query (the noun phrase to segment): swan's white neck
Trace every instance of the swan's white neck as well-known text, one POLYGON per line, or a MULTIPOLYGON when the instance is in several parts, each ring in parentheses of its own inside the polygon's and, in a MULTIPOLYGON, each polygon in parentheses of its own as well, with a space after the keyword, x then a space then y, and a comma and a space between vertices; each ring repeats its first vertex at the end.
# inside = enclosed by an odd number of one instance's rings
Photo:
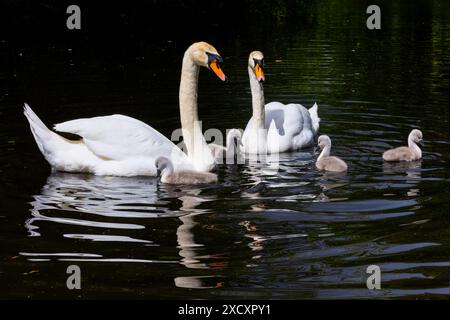
POLYGON ((415 155, 416 159, 420 159, 422 156, 422 152, 418 145, 415 143, 413 138, 411 134, 408 137, 408 146, 412 153, 415 155))
POLYGON ((226 153, 228 154, 233 148, 234 150, 234 136, 233 132, 230 131, 227 135, 226 140, 226 153))
POLYGON ((327 144, 323 149, 317 160, 318 161, 322 160, 325 156, 326 157, 330 156, 331 144, 327 144))
POLYGON ((179 94, 180 112, 180 116, 184 141, 186 146, 188 158, 192 161, 196 169, 200 171, 209 171, 214 163, 213 155, 207 145, 202 133, 201 126, 198 117, 198 111, 197 100, 198 88, 199 66, 195 64, 188 49, 185 54, 183 60, 179 94))
POLYGON ((248 66, 248 71, 249 75, 251 92, 252 96, 252 122, 253 122, 247 142, 245 143, 245 147, 248 153, 263 154, 267 152, 268 131, 265 127, 265 108, 263 86, 256 78, 254 71, 248 66))
POLYGON ((255 74, 249 65, 248 70, 249 75, 251 92, 252 96, 252 107, 253 115, 252 113, 253 120, 255 124, 255 128, 260 129, 265 129, 265 106, 263 86, 257 79, 255 74))
POLYGON ((226 139, 226 154, 228 155, 235 154, 236 150, 239 149, 239 146, 236 148, 234 140, 236 138, 239 145, 241 139, 242 137, 240 131, 239 131, 236 129, 231 129, 228 133, 226 139))
POLYGON ((164 168, 161 172, 161 181, 163 182, 167 181, 168 177, 172 174, 174 170, 173 165, 169 162, 167 162, 164 168))

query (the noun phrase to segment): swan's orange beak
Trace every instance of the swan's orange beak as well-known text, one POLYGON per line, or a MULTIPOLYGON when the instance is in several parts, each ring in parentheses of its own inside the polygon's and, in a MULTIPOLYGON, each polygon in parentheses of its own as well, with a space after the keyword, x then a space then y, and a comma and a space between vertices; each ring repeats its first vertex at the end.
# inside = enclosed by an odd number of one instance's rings
POLYGON ((226 79, 226 77, 224 73, 220 67, 217 61, 218 60, 213 60, 209 65, 212 71, 223 81, 227 80, 226 79))
POLYGON ((258 82, 264 82, 265 80, 265 78, 264 73, 262 68, 259 64, 255 64, 255 71, 256 77, 258 82))

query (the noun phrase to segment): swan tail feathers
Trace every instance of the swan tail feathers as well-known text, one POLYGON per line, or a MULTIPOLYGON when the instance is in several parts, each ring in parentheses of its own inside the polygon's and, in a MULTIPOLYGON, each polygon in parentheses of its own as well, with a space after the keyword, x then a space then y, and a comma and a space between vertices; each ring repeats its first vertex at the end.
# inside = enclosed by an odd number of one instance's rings
POLYGON ((37 128, 37 127, 43 130, 49 130, 36 114, 34 112, 31 108, 26 102, 24 105, 24 114, 32 127, 37 128))
POLYGON ((47 160, 52 163, 50 155, 54 152, 57 147, 63 142, 61 137, 56 134, 49 129, 40 119, 34 112, 29 105, 25 103, 24 106, 24 114, 28 121, 30 126, 31 131, 38 147, 41 152, 47 160))
POLYGON ((45 155, 46 151, 45 150, 45 143, 50 140, 52 132, 51 132, 34 112, 29 105, 25 103, 24 106, 24 114, 28 121, 30 126, 31 131, 34 137, 40 151, 45 155))
POLYGON ((313 103, 315 104, 308 110, 310 114, 312 122, 313 130, 314 128, 314 133, 316 134, 318 133, 320 120, 321 120, 318 115, 318 107, 317 103, 313 103))

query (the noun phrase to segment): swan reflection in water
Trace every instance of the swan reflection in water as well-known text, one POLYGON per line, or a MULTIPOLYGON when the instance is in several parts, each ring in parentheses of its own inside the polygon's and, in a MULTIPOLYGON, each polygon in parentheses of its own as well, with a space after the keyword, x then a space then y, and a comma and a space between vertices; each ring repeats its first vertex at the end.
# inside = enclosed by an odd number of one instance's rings
MULTIPOLYGON (((406 162, 408 161, 396 162, 383 162, 383 174, 389 174, 391 179, 393 178, 397 180, 405 180, 406 183, 413 186, 417 186, 420 181, 422 177, 422 160, 415 160, 417 161, 406 162)), ((418 196, 420 191, 417 187, 411 187, 407 192, 407 196, 412 197, 418 196)))
MULTIPOLYGON (((49 253, 21 252, 22 255, 33 261, 47 261, 51 258, 58 258, 65 261, 142 262, 165 262, 180 263, 188 268, 197 269, 210 269, 209 265, 199 260, 209 258, 205 254, 198 259, 198 250, 205 245, 196 242, 193 231, 196 224, 195 217, 209 211, 205 209, 196 209, 200 204, 206 201, 214 200, 216 196, 201 196, 201 188, 189 186, 170 186, 159 184, 156 178, 142 177, 106 177, 84 174, 75 174, 55 172, 50 175, 40 193, 35 195, 30 203, 31 218, 27 219, 25 224, 30 237, 39 237, 44 230, 40 227, 40 222, 50 222, 67 225, 77 226, 84 230, 90 230, 94 227, 103 230, 129 230, 130 236, 116 235, 104 235, 102 231, 97 234, 90 234, 86 231, 78 234, 63 234, 63 238, 81 239, 93 241, 106 241, 132 242, 142 245, 157 246, 156 240, 152 241, 136 238, 131 235, 135 230, 144 229, 147 222, 140 224, 137 219, 151 219, 163 217, 171 217, 179 219, 181 223, 176 230, 177 246, 179 250, 180 261, 162 261, 139 259, 108 259, 99 254, 71 253, 49 253), (133 223, 126 221, 130 217, 133 223)), ((194 286, 196 282, 195 278, 189 277, 183 285, 183 277, 174 281, 177 286, 194 286)), ((197 286, 201 286, 204 281, 208 282, 208 277, 197 280, 197 286)))
MULTIPOLYGON (((220 287, 223 276, 209 273, 225 268, 226 262, 218 253, 206 252, 207 244, 197 238, 195 232, 200 216, 211 212, 204 203, 217 200, 216 192, 208 192, 208 188, 221 188, 221 185, 209 186, 175 186, 159 184, 156 178, 142 177, 106 177, 65 173, 51 173, 40 193, 34 196, 31 202, 31 216, 25 223, 30 236, 39 236, 47 230, 41 222, 52 222, 61 225, 75 226, 80 232, 60 235, 65 238, 90 241, 110 241, 134 243, 141 248, 145 246, 144 254, 150 250, 157 253, 158 239, 141 239, 156 234, 153 232, 145 233, 146 226, 153 226, 154 218, 168 218, 177 219, 181 222, 174 231, 177 243, 176 248, 180 257, 179 261, 162 261, 139 259, 113 259, 96 251, 94 256, 82 253, 58 253, 56 258, 67 261, 101 261, 156 263, 178 263, 189 269, 203 271, 197 275, 188 274, 174 279, 175 286, 193 288, 220 287), (101 232, 91 231, 97 229, 101 232)), ((282 155, 279 172, 276 176, 258 169, 256 165, 249 164, 240 169, 229 165, 225 170, 244 170, 241 174, 227 175, 225 184, 234 185, 237 179, 241 196, 250 200, 251 209, 255 212, 265 210, 266 199, 278 199, 280 195, 272 195, 272 190, 300 188, 293 193, 283 196, 283 201, 313 200, 324 190, 317 183, 317 173, 310 170, 311 154, 292 154, 282 155)), ((254 255, 252 259, 258 259, 263 249, 263 241, 273 239, 258 232, 257 226, 250 222, 245 236, 253 240, 248 245, 254 255)), ((55 258, 55 254, 43 253, 21 253, 31 259, 55 258)), ((65 230, 59 227, 51 230, 65 230)), ((157 219, 157 224, 164 220, 157 219)))
POLYGON ((25 224, 31 236, 40 236, 38 224, 39 221, 49 221, 64 224, 113 229, 144 229, 142 225, 117 222, 92 221, 88 215, 95 215, 103 217, 126 218, 152 218, 171 214, 163 208, 164 202, 159 200, 157 196, 157 185, 155 179, 110 177, 102 177, 84 174, 52 173, 48 178, 40 194, 33 196, 34 200, 30 202, 32 218, 28 219, 25 224), (77 212, 77 216, 86 217, 86 219, 70 218, 77 212), (55 210, 59 211, 55 217, 55 210))

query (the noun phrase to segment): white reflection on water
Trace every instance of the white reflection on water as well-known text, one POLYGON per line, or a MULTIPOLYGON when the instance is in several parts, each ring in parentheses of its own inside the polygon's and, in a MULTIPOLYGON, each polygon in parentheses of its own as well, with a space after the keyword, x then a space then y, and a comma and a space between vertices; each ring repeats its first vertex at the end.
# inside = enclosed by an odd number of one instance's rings
POLYGON ((394 176, 399 175, 405 175, 405 183, 410 184, 415 187, 410 189, 405 193, 409 197, 415 197, 419 196, 419 191, 421 190, 417 187, 417 183, 422 177, 422 160, 416 160, 418 161, 406 162, 383 162, 383 173, 394 176))
POLYGON ((28 219, 25 224, 30 236, 40 236, 38 222, 47 221, 65 224, 106 229, 144 229, 143 225, 118 222, 108 222, 98 221, 98 217, 93 216, 121 218, 152 218, 167 214, 158 201, 156 179, 135 178, 103 177, 88 175, 61 173, 53 173, 48 178, 46 183, 39 194, 33 196, 34 200, 30 202, 32 218, 28 219))
MULTIPOLYGON (((159 185, 157 179, 145 177, 101 177, 90 175, 59 173, 52 173, 48 178, 40 193, 33 196, 30 210, 32 217, 26 220, 25 225, 31 237, 42 236, 39 223, 43 221, 79 226, 83 230, 94 227, 100 229, 119 229, 128 230, 145 229, 145 224, 119 222, 124 219, 142 219, 172 217, 177 217, 181 223, 176 231, 176 235, 181 263, 188 268, 199 269, 209 269, 208 265, 197 260, 198 248, 205 245, 195 242, 193 230, 196 224, 194 220, 195 216, 209 212, 197 208, 202 202, 214 200, 216 196, 204 197, 200 195, 201 189, 197 188, 159 185), (173 204, 173 199, 182 201, 178 208, 169 208, 169 204, 173 204), (113 218, 118 221, 110 222, 103 222, 104 217, 113 218)), ((122 235, 104 235, 101 230, 98 234, 90 234, 86 232, 62 234, 63 238, 86 240, 100 242, 121 242, 143 244, 147 246, 159 245, 153 241, 122 235)), ((76 261, 118 262, 153 262, 152 260, 138 259, 106 258, 101 255, 92 256, 88 255, 76 261)), ((73 256, 80 253, 20 253, 27 257, 59 257, 61 261, 74 261, 73 256)), ((157 261, 166 263, 169 261, 157 261)))
POLYGON ((51 174, 40 193, 33 196, 31 203, 31 217, 25 223, 30 236, 40 236, 48 230, 41 222, 55 223, 61 227, 53 230, 71 230, 61 234, 61 238, 83 241, 125 243, 144 249, 142 255, 114 257, 103 252, 85 253, 70 252, 56 253, 22 252, 21 255, 30 260, 43 262, 52 260, 106 263, 172 263, 182 265, 187 274, 174 276, 174 286, 186 288, 219 288, 225 276, 214 273, 218 270, 223 270, 227 262, 217 259, 218 253, 211 252, 212 246, 202 236, 201 223, 211 211, 209 202, 222 201, 223 197, 214 188, 229 188, 236 191, 244 201, 236 203, 252 214, 232 225, 238 224, 246 229, 243 235, 246 239, 245 244, 249 252, 246 267, 259 266, 267 256, 267 248, 274 244, 304 238, 309 241, 311 234, 319 238, 334 237, 335 229, 331 227, 320 230, 307 226, 286 228, 276 227, 268 229, 265 224, 271 222, 277 226, 286 219, 297 221, 320 222, 319 227, 325 227, 329 222, 348 221, 372 221, 392 217, 396 218, 415 213, 408 208, 417 207, 417 199, 387 199, 380 197, 375 199, 347 200, 345 189, 352 179, 361 180, 352 184, 366 190, 369 183, 376 187, 383 187, 387 181, 400 181, 409 188, 407 192, 411 196, 418 188, 418 183, 421 179, 421 164, 383 165, 382 177, 351 176, 351 173, 338 175, 318 172, 314 169, 311 154, 297 154, 283 155, 278 176, 267 175, 258 165, 249 163, 237 174, 230 174, 224 185, 212 186, 170 186, 158 184, 157 179, 145 177, 126 178, 56 173, 51 174), (180 223, 168 232, 177 241, 169 250, 178 253, 179 258, 157 260, 159 251, 152 251, 161 239, 152 230, 148 234, 154 239, 143 239, 147 236, 137 236, 137 230, 150 228, 164 220, 154 218, 170 218, 180 223), (156 259, 146 257, 148 253, 156 255, 156 259))
POLYGON ((195 289, 203 289, 220 288, 223 284, 221 276, 216 276, 194 276, 178 277, 174 278, 174 282, 176 287, 182 288, 195 289))

